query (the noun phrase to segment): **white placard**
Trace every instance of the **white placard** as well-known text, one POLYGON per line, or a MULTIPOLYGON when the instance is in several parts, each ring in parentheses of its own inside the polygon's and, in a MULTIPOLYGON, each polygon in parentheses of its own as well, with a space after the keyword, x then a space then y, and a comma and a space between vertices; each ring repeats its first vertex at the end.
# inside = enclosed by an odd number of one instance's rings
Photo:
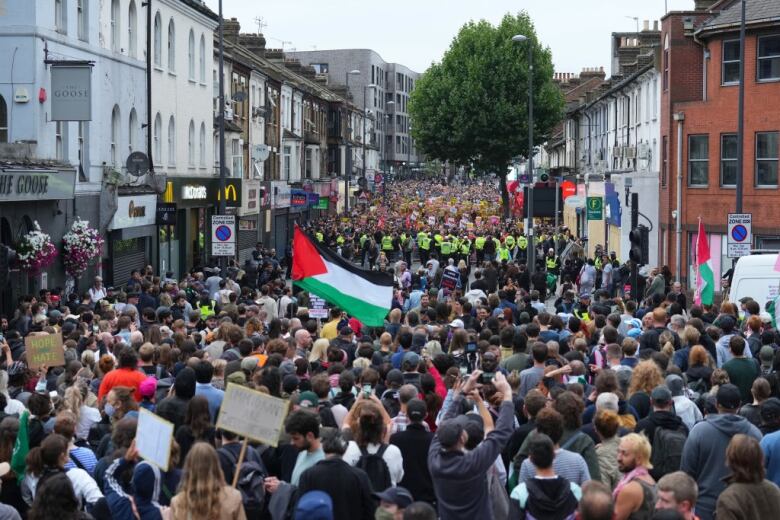
POLYGON ((223 429, 248 438, 276 447, 286 418, 289 401, 277 398, 234 383, 228 383, 216 425, 218 429, 223 429))
POLYGON ((752 214, 748 213, 729 213, 727 219, 727 257, 732 258, 745 256, 749 256, 752 245, 752 214))
POLYGON ((157 466, 164 471, 168 471, 170 462, 170 454, 174 431, 174 424, 143 408, 139 409, 139 416, 135 441, 139 455, 147 461, 157 466))
POLYGON ((327 319, 330 311, 326 308, 326 304, 325 300, 317 296, 311 295, 310 298, 310 303, 311 303, 308 314, 310 318, 321 319, 327 319))
POLYGON ((235 215, 212 215, 212 256, 236 256, 236 236, 235 215))

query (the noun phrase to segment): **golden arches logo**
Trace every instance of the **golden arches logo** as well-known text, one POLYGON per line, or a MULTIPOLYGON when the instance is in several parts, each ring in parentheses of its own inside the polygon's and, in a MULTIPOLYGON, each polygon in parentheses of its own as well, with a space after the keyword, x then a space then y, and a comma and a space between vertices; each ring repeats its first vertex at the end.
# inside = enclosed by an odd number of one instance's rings
MULTIPOLYGON (((225 200, 228 201, 236 202, 238 199, 237 191, 235 185, 232 184, 225 186, 224 191, 225 196, 225 200)), ((218 200, 221 200, 222 194, 219 190, 218 193, 218 200)))

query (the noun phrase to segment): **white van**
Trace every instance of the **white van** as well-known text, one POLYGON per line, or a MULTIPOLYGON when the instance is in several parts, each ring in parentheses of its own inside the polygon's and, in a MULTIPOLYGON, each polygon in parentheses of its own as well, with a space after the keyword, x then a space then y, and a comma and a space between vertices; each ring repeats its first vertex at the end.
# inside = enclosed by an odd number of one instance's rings
POLYGON ((756 300, 764 311, 767 302, 774 300, 778 296, 780 289, 780 273, 774 269, 778 256, 777 252, 768 254, 755 254, 739 258, 735 267, 729 292, 729 301, 736 302, 747 296, 756 300))

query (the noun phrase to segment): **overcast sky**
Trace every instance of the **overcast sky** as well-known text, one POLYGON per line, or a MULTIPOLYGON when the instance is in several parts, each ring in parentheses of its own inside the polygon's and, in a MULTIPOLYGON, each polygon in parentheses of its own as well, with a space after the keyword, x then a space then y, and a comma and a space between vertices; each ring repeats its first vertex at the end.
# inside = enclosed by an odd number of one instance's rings
MULTIPOLYGON (((660 21, 667 3, 669 10, 687 10, 693 8, 694 0, 579 0, 332 0, 223 0, 223 14, 226 18, 237 17, 242 25, 242 32, 258 32, 257 18, 262 18, 268 47, 282 47, 301 50, 344 48, 370 48, 379 53, 385 61, 401 63, 421 73, 434 61, 439 61, 460 27, 469 20, 487 19, 495 25, 505 13, 528 10, 542 42, 551 48, 557 72, 578 72, 584 67, 604 66, 609 74, 610 33, 636 30, 636 16, 641 27, 643 19, 660 21)), ((217 12, 219 0, 206 0, 207 5, 217 12)))

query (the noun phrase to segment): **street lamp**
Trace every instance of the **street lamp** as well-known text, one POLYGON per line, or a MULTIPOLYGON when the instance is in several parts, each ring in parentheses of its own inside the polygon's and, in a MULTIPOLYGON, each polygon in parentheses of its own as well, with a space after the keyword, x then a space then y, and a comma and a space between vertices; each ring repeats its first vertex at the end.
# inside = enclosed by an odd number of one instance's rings
POLYGON ((528 173, 531 177, 528 192, 528 222, 527 231, 529 246, 527 259, 530 273, 532 274, 535 270, 535 255, 536 251, 533 233, 533 190, 535 181, 533 170, 533 60, 533 48, 532 43, 526 35, 517 34, 510 39, 514 42, 527 44, 528 58, 528 173))
MULTIPOLYGON (((350 178, 352 171, 352 149, 350 139, 351 136, 348 135, 347 142, 347 158, 345 172, 345 213, 349 214, 349 188, 350 178)), ((349 100, 349 79, 351 75, 360 75, 360 70, 354 69, 345 73, 346 82, 346 96, 345 94, 348 122, 351 119, 350 115, 349 100)))
POLYGON ((409 178, 411 178, 412 169, 411 164, 412 164, 411 159, 412 137, 411 138, 412 125, 409 123, 407 133, 407 141, 408 163, 407 161, 408 166, 408 170, 409 178))
POLYGON ((367 91, 369 88, 373 89, 379 86, 375 84, 368 84, 363 87, 363 127, 362 150, 362 158, 363 172, 363 176, 365 179, 367 175, 366 156, 366 124, 368 111, 367 110, 367 105, 366 101, 367 95, 367 91))

